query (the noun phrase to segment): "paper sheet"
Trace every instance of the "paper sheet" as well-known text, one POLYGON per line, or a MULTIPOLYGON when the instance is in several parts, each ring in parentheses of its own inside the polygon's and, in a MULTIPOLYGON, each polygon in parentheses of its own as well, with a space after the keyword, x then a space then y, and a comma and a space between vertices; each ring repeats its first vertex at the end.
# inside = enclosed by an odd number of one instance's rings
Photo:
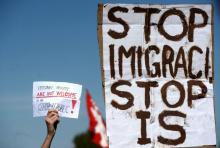
POLYGON ((55 82, 43 81, 33 82, 33 116, 36 117, 42 116, 46 116, 47 113, 49 109, 54 109, 58 110, 59 114, 59 116, 63 117, 72 118, 78 118, 79 111, 80 107, 80 99, 82 88, 82 86, 77 84, 70 83, 64 82, 55 82))

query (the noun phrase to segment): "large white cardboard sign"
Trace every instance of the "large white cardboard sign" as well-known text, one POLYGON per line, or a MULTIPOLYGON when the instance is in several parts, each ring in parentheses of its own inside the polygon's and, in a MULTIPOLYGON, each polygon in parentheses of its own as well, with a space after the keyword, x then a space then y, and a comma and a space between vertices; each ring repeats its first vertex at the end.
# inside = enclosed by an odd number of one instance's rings
POLYGON ((102 72, 102 76, 105 98, 107 130, 110 148, 137 148, 141 147, 148 148, 179 147, 196 147, 210 145, 216 145, 215 119, 214 115, 213 72, 213 25, 212 6, 208 4, 204 5, 185 4, 181 5, 158 5, 136 4, 100 4, 98 10, 98 32, 102 72))
POLYGON ((43 81, 33 82, 33 116, 35 117, 42 116, 46 116, 49 109, 54 109, 58 110, 59 114, 59 116, 63 117, 74 118, 78 118, 79 111, 80 107, 80 99, 82 88, 82 86, 77 84, 70 83, 64 82, 55 82, 43 81))

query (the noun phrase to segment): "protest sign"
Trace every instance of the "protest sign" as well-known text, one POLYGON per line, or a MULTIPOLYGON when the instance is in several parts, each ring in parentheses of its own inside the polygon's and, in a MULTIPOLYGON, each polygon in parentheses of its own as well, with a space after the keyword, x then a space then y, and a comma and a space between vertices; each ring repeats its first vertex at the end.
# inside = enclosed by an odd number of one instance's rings
POLYGON ((82 86, 77 84, 70 83, 64 82, 55 82, 43 81, 33 82, 33 116, 35 117, 42 116, 46 116, 49 109, 54 109, 58 110, 60 116, 63 117, 74 118, 78 118, 79 111, 80 105, 80 99, 82 88, 82 86))
POLYGON ((213 84, 214 78, 213 65, 213 11, 212 6, 208 4, 204 5, 185 4, 181 5, 158 5, 136 4, 100 4, 98 10, 98 35, 100 51, 103 86, 104 90, 106 111, 107 132, 110 148, 119 148, 124 147, 128 148, 141 147, 149 148, 172 147, 195 147, 211 145, 216 145, 216 139, 214 109, 214 101, 213 84))

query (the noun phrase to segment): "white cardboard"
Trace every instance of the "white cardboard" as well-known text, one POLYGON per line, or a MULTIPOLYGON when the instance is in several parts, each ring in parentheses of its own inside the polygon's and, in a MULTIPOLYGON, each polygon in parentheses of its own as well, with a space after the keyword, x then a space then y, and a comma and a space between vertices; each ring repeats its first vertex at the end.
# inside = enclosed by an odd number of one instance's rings
POLYGON ((63 117, 72 118, 78 118, 79 111, 80 107, 80 99, 82 88, 82 86, 77 84, 70 83, 64 82, 56 82, 42 81, 38 81, 33 83, 33 116, 36 117, 42 116, 46 116, 49 109, 54 109, 58 110, 59 114, 59 116, 63 117))
MULTIPOLYGON (((175 80, 183 84, 186 96, 183 106, 174 109, 167 107, 162 101, 160 90, 163 84, 174 79, 169 75, 165 78, 163 76, 155 78, 149 78, 146 74, 144 64, 142 64, 143 76, 139 77, 136 70, 136 75, 133 79, 130 69, 130 59, 124 59, 123 72, 123 77, 121 78, 118 71, 118 49, 122 44, 127 49, 133 46, 141 46, 146 48, 150 45, 157 45, 161 50, 165 44, 171 46, 174 51, 174 59, 176 59, 178 50, 182 45, 186 56, 188 54, 189 50, 194 44, 204 50, 202 54, 195 54, 195 58, 193 60, 193 72, 196 72, 204 67, 205 57, 205 50, 208 46, 211 54, 213 51, 211 26, 212 10, 211 5, 161 5, 115 4, 105 4, 103 8, 103 22, 102 26, 103 48, 103 59, 104 79, 106 113, 107 131, 109 138, 109 144, 110 148, 120 148, 124 147, 129 148, 137 148, 142 147, 146 148, 179 147, 193 147, 207 145, 216 145, 215 121, 214 112, 214 105, 213 83, 210 83, 203 74, 200 80, 205 84, 208 89, 206 97, 198 100, 193 101, 193 106, 191 109, 187 104, 187 82, 190 78, 186 79, 183 73, 183 70, 178 70, 175 80), (150 42, 146 44, 144 38, 144 21, 145 17, 144 13, 134 13, 133 7, 139 6, 145 8, 158 8, 162 11, 158 14, 153 14, 151 22, 157 23, 161 15, 167 10, 171 8, 175 8, 183 11, 188 22, 190 8, 200 8, 206 12, 209 18, 207 26, 199 29, 195 29, 194 34, 194 42, 189 42, 186 36, 181 40, 176 42, 168 40, 159 34, 157 27, 151 26, 150 42), (183 144, 171 146, 162 144, 158 142, 158 136, 162 135, 167 138, 174 139, 179 137, 179 132, 168 131, 164 129, 159 125, 158 116, 163 110, 177 110, 187 114, 186 119, 173 117, 166 119, 166 124, 177 124, 183 126, 186 132, 186 138, 183 144), (134 95, 134 106, 126 110, 115 109, 111 104, 112 99, 122 104, 128 101, 127 100, 116 95, 111 92, 111 87, 114 82, 121 80, 128 80, 133 86, 121 86, 117 89, 127 91, 134 95), (114 6, 119 6, 128 8, 128 13, 123 13, 117 12, 115 15, 119 18, 121 18, 127 22, 130 28, 127 36, 122 39, 114 39, 108 35, 108 31, 111 29, 119 32, 123 30, 122 24, 111 22, 108 18, 108 11, 114 6), (135 112, 139 110, 150 111, 151 115, 150 119, 147 120, 147 137, 151 139, 151 144, 141 145, 137 143, 137 140, 140 136, 140 119, 137 119, 135 112), (145 90, 136 86, 136 81, 157 81, 159 85, 158 87, 151 89, 150 98, 151 96, 151 106, 146 110, 144 103, 144 94, 145 90), (109 47, 110 44, 114 44, 115 50, 114 63, 115 61, 115 79, 111 78, 110 70, 109 47)), ((177 34, 183 29, 180 20, 175 17, 170 17, 165 24, 166 31, 171 34, 177 34)), ((175 103, 175 98, 179 97, 178 91, 169 87, 168 96, 170 102, 175 103)), ((151 53, 150 59, 151 59, 150 63, 162 61, 162 54, 155 54, 151 53)), ((209 75, 211 78, 212 72, 212 57, 210 53, 209 62, 210 66, 209 75)), ((192 91, 196 94, 200 94, 201 90, 195 87, 192 91)), ((202 21, 200 16, 196 18, 196 23, 200 23, 202 21)))

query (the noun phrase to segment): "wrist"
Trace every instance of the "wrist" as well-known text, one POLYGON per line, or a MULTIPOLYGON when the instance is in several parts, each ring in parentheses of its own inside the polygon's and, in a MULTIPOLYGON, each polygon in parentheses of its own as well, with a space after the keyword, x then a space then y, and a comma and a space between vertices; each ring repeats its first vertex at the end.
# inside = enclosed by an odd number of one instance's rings
POLYGON ((47 133, 47 136, 45 137, 49 138, 53 138, 55 134, 55 132, 53 133, 47 133))
POLYGON ((56 131, 54 130, 48 130, 47 133, 48 136, 54 136, 56 131))

